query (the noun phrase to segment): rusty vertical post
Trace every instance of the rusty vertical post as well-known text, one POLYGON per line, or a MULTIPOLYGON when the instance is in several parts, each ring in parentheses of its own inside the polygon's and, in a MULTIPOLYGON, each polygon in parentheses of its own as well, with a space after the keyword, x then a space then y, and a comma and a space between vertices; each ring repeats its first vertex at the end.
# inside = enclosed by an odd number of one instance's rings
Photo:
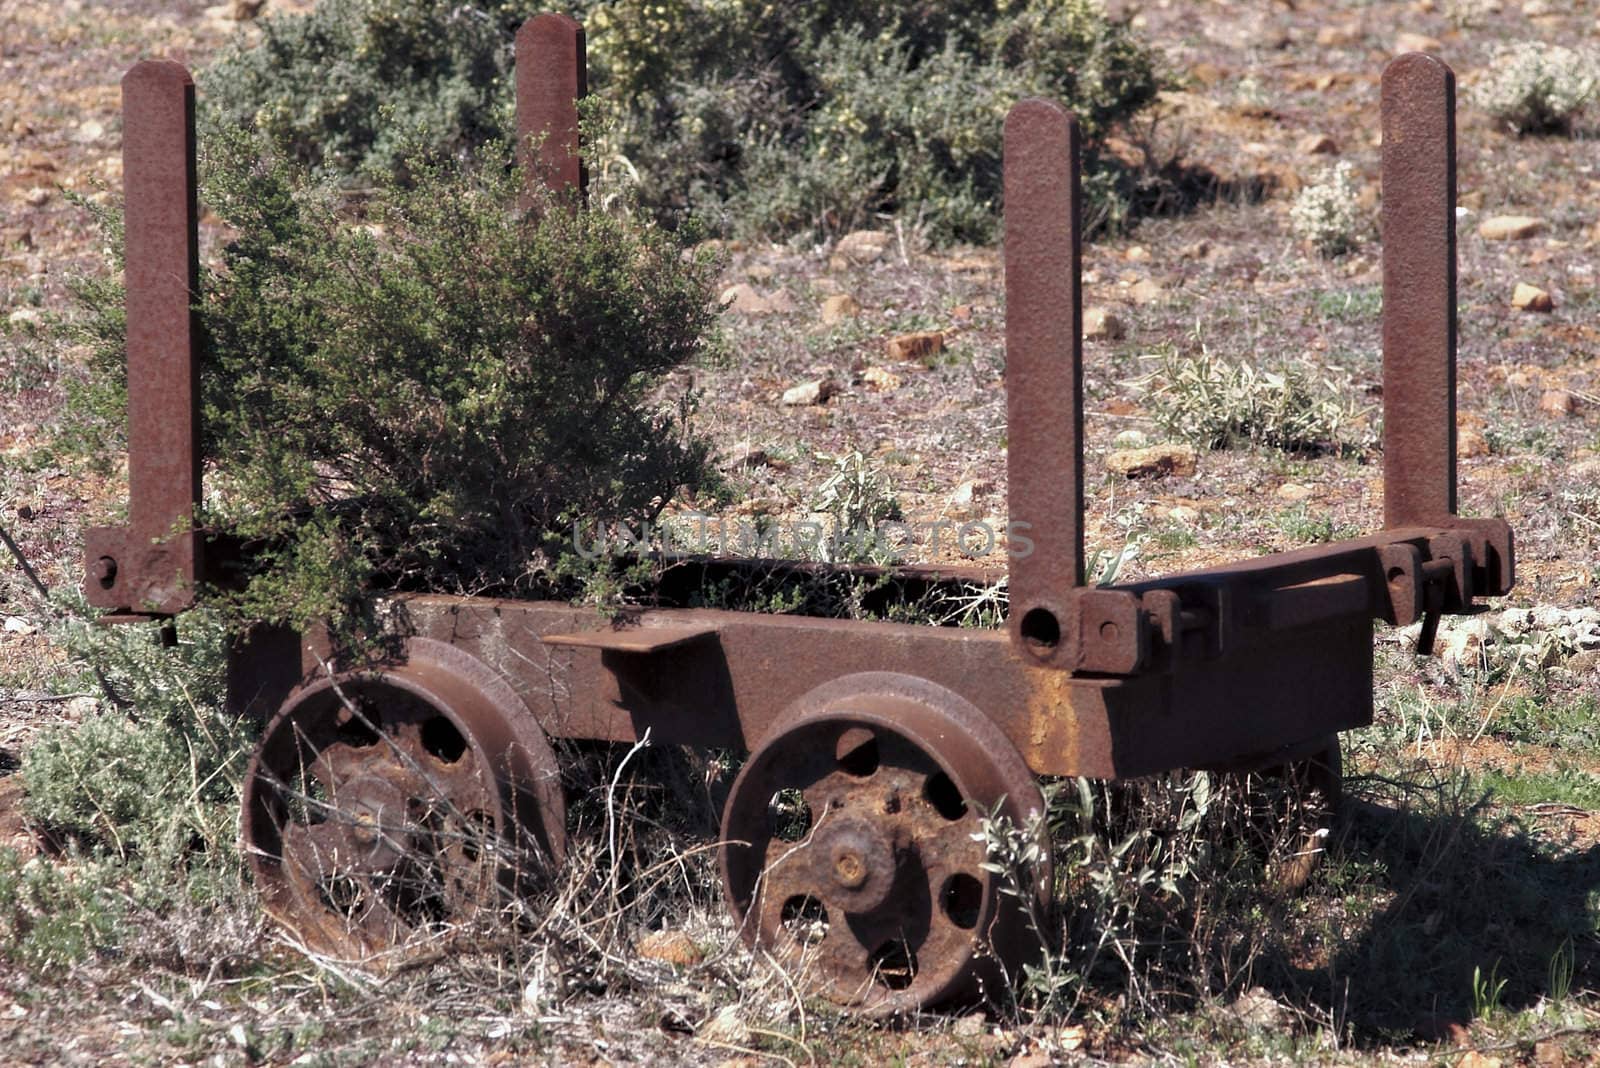
POLYGON ((543 182, 553 194, 575 189, 581 199, 588 178, 579 152, 579 120, 577 103, 586 93, 585 33, 580 22, 561 14, 543 13, 523 23, 515 38, 516 119, 519 162, 529 183, 543 182))
POLYGON ((1430 56, 1412 52, 1389 63, 1382 77, 1382 139, 1383 357, 1385 521, 1388 528, 1432 523, 1455 514, 1456 506, 1456 267, 1454 74, 1447 65, 1430 56))
POLYGON ((123 77, 127 384, 129 432, 129 521, 125 528, 97 528, 86 533, 89 575, 85 590, 92 605, 141 613, 170 614, 192 605, 200 549, 193 525, 201 487, 197 326, 193 308, 198 286, 194 83, 184 66, 170 60, 153 60, 138 63, 123 77))
POLYGON ((1004 253, 1006 313, 1007 464, 1009 520, 1028 541, 1013 541, 1009 570, 1011 641, 1043 663, 1070 667, 1070 593, 1083 584, 1081 327, 1079 177, 1080 132, 1075 118, 1055 102, 1034 98, 1012 107, 1004 126, 1004 253))

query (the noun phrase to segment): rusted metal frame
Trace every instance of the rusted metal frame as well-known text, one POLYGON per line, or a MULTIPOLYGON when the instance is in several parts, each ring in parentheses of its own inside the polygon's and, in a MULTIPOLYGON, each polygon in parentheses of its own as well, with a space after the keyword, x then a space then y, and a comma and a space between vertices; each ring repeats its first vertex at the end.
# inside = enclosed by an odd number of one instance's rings
MULTIPOLYGON (((1182 658, 1167 671, 1122 677, 1075 675, 1035 664, 1031 656, 1017 653, 1005 632, 767 615, 702 609, 651 610, 638 617, 639 628, 707 630, 706 636, 661 655, 547 643, 544 638, 597 626, 592 610, 564 604, 421 595, 393 599, 400 633, 456 644, 511 681, 535 719, 551 736, 629 742, 649 732, 658 742, 750 750, 762 742, 800 698, 832 680, 880 671, 922 678, 972 703, 996 722, 1036 773, 1113 777, 1147 774, 1182 766, 1214 766, 1365 724, 1371 717, 1371 623, 1360 617, 1315 621, 1291 630, 1263 630, 1229 656, 1182 658)), ((232 706, 247 714, 271 713, 300 681, 317 678, 331 652, 324 637, 313 634, 302 640, 262 645, 251 653, 249 678, 236 677, 232 706)))
POLYGON ((566 15, 545 12, 525 22, 516 33, 514 71, 519 162, 530 189, 529 201, 536 182, 557 196, 572 195, 581 203, 587 184, 587 172, 580 153, 580 123, 577 102, 587 94, 586 43, 583 25, 566 15))
POLYGON ((1031 552, 1014 555, 1010 565, 1008 630, 1015 647, 1039 664, 1069 670, 1076 667, 1079 641, 1074 613, 1076 590, 1083 585, 1083 461, 1082 456, 1080 134, 1076 118, 1052 101, 1031 98, 1012 107, 1004 126, 1004 262, 1005 268, 1008 513, 1013 527, 1032 542, 1031 552))
POLYGON ((1109 674, 1133 674, 1147 670, 1170 670, 1177 659, 1187 656, 1216 657, 1252 640, 1253 633, 1339 619, 1381 619, 1404 626, 1416 620, 1432 598, 1452 612, 1467 610, 1475 592, 1481 591, 1473 538, 1450 528, 1407 528, 1204 570, 1180 573, 1138 583, 1078 591, 1075 615, 1080 629, 1078 671, 1109 674))
POLYGON ((201 491, 197 325, 198 255, 193 81, 183 66, 166 59, 138 62, 123 78, 127 383, 129 475, 129 523, 86 530, 87 598, 92 606, 113 611, 111 619, 168 616, 192 606, 201 565, 201 541, 193 525, 201 491))
POLYGON ((1383 362, 1385 523, 1393 527, 1445 522, 1456 513, 1456 267, 1454 75, 1449 67, 1433 57, 1414 52, 1391 61, 1382 75, 1382 134, 1383 362))

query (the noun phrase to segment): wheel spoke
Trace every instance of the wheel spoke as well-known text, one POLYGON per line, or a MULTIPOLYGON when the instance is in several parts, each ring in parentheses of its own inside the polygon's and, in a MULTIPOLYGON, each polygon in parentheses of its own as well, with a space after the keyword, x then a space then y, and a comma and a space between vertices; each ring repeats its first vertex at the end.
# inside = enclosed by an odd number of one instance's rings
MULTIPOLYGON (((799 975, 820 984, 829 997, 868 1012, 900 1011, 972 989, 979 975, 978 956, 991 940, 1012 966, 1028 947, 1016 938, 1015 902, 1008 907, 995 893, 979 833, 982 815, 1005 797, 1004 811, 1014 819, 1041 801, 1033 777, 1000 729, 968 705, 919 704, 905 695, 916 687, 901 678, 881 700, 872 694, 838 699, 842 711, 821 710, 796 716, 753 752, 728 798, 723 833, 728 842, 749 841, 750 847, 725 846, 723 859, 729 899, 737 918, 743 909, 757 909, 758 921, 740 926, 744 937, 777 953, 826 915, 825 936, 812 940, 799 975), (812 817, 803 838, 784 831, 796 805, 771 810, 771 803, 782 787, 798 786, 812 817), (935 739, 925 751, 915 739, 935 739)), ((1041 885, 1047 885, 1048 859, 1040 872, 1041 885)))
POLYGON ((408 638, 413 658, 383 669, 338 676, 338 690, 313 686, 292 695, 269 723, 253 756, 243 821, 248 859, 274 914, 320 952, 363 957, 499 912, 507 890, 532 890, 525 842, 539 841, 553 860, 564 855, 564 813, 555 758, 519 696, 466 654, 442 643, 408 638), (484 755, 487 738, 510 740, 503 752, 484 755), (512 779, 525 787, 514 809, 508 802, 512 779))

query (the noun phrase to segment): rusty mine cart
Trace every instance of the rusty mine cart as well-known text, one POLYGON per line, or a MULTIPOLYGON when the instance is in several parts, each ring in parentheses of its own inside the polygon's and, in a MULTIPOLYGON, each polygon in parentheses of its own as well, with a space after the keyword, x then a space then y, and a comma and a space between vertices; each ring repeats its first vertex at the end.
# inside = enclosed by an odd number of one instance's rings
MULTIPOLYGON (((553 740, 651 741, 748 753, 721 818, 720 867, 735 925, 752 946, 808 951, 807 974, 827 996, 863 1012, 900 1012, 967 994, 1038 947, 1016 898, 987 867, 979 820, 997 813, 1044 836, 1038 776, 1136 777, 1181 768, 1312 767, 1338 783, 1338 731, 1366 726, 1373 716, 1373 621, 1422 625, 1419 652, 1428 653, 1440 614, 1470 612, 1475 596, 1506 594, 1514 583, 1512 533, 1505 521, 1456 516, 1454 76, 1442 62, 1416 53, 1392 61, 1382 79, 1384 530, 1363 537, 1127 585, 1087 586, 1084 573, 1078 124, 1061 106, 1037 98, 1014 106, 1004 128, 1008 516, 1035 544, 1009 567, 1010 614, 1003 631, 672 608, 634 609, 612 622, 563 602, 397 594, 406 624, 391 659, 353 666, 331 662, 326 635, 265 633, 233 650, 230 705, 266 722, 244 786, 242 836, 265 907, 316 951, 365 957, 446 928, 563 862, 567 817, 553 740)), ((111 620, 169 618, 189 607, 220 553, 193 528, 200 492, 196 347, 191 305, 198 275, 192 81, 176 62, 142 61, 124 77, 130 522, 87 533, 87 596, 111 620)), ((585 87, 582 27, 548 13, 526 23, 517 37, 518 130, 551 182, 581 189, 575 102, 585 87)), ((925 582, 971 580, 974 572, 891 569, 925 582)), ((1048 862, 1031 873, 1040 906, 1052 893, 1048 862)), ((785 565, 725 559, 725 570, 785 565)))

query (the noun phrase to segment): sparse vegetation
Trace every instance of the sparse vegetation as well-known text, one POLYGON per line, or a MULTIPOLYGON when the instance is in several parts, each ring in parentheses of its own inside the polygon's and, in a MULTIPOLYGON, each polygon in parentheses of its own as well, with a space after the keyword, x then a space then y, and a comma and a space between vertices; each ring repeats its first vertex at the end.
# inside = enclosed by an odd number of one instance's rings
MULTIPOLYGON (((561 742, 572 849, 562 875, 439 953, 384 976, 296 952, 260 915, 233 845, 240 735, 214 713, 219 669, 206 615, 179 620, 179 647, 160 650, 150 632, 64 624, 0 545, 0 1039, 9 1060, 165 1063, 723 1062, 1008 1064, 1020 1057, 1185 1063, 1584 1062, 1599 1036, 1600 728, 1595 725, 1596 496, 1582 487, 1597 446, 1594 325, 1583 112, 1567 138, 1513 138, 1472 96, 1497 38, 1573 42, 1592 23, 1592 5, 1481 4, 1459 32, 1445 12, 1408 8, 1406 29, 1441 37, 1462 81, 1459 405, 1492 448, 1460 464, 1461 513, 1513 517, 1519 584, 1510 601, 1441 625, 1435 658, 1413 657, 1417 631, 1376 626, 1376 722, 1344 735, 1346 804, 1332 824, 1284 822, 1297 793, 1281 776, 1183 775, 1120 784, 1059 782, 1051 808, 1057 881, 1053 913, 1036 921, 1047 957, 984 1017, 968 1006, 884 1024, 844 1018, 743 947, 726 918, 709 843, 740 754, 561 742), (1470 236, 1481 215, 1527 211, 1549 219, 1553 242, 1486 242, 1470 236), (1504 307, 1513 280, 1565 287, 1557 316, 1517 316, 1504 307), (1286 857, 1310 848, 1323 858, 1299 892, 1273 890, 1286 857), (1580 399, 1568 415, 1539 409, 1546 388, 1580 399), (126 709, 79 669, 92 655, 126 709)), ((1090 581, 1131 580, 1377 528, 1382 517, 1367 416, 1377 406, 1378 259, 1370 243, 1329 259, 1287 246, 1281 177, 1316 170, 1296 145, 1309 116, 1369 178, 1376 159, 1376 47, 1390 43, 1379 11, 1303 0, 1290 5, 1211 5, 1203 35, 1186 5, 1144 5, 1139 34, 1196 59, 1183 91, 1163 97, 1159 135, 1182 138, 1196 210, 1084 248, 1092 301, 1115 305, 1129 338, 1091 340, 1085 365, 1087 538, 1090 581), (1170 367, 1256 390, 1226 449, 1204 453, 1193 477, 1109 478, 1099 463, 1125 430, 1155 437, 1170 367), (1340 407, 1338 430, 1285 453, 1244 429, 1279 396, 1266 371, 1302 371, 1301 418, 1325 401, 1340 407), (1130 383, 1128 365, 1153 350, 1163 374, 1130 383), (1313 491, 1303 506, 1277 495, 1291 480, 1313 491), (1147 303, 1127 291, 1146 278, 1165 292, 1147 303)), ((729 242, 706 284, 789 292, 795 311, 720 317, 730 343, 645 393, 644 407, 703 391, 694 427, 717 446, 720 484, 667 505, 768 529, 808 519, 843 456, 839 505, 871 477, 911 523, 947 517, 956 485, 982 486, 958 513, 1004 521, 1003 288, 993 248, 927 250, 908 205, 878 202, 903 224, 879 260, 830 269, 827 249, 729 242), (888 335, 938 329, 954 339, 940 360, 887 364, 898 384, 866 383, 888 335), (780 407, 784 388, 829 373, 843 388, 823 406, 780 407), (842 290, 860 304, 847 326, 818 330, 815 305, 842 290)), ((184 49, 199 64, 219 36, 214 19, 130 16, 149 7, 18 0, 0 22, 18 78, 0 86, 0 105, 16 103, 0 219, 0 521, 51 588, 71 589, 82 570, 80 529, 121 498, 114 433, 88 470, 50 444, 61 387, 93 349, 120 339, 116 287, 96 259, 115 231, 91 232, 62 191, 110 204, 94 181, 115 179, 115 74, 135 56, 184 49), (101 315, 61 346, 48 327, 69 305, 61 284, 71 263, 91 264, 101 315)), ((904 597, 874 578, 809 576, 777 568, 699 589, 695 604, 909 623, 997 627, 1007 608, 1005 579, 948 584, 928 598, 904 597)), ((441 158, 414 174, 401 149, 401 191, 376 193, 379 153, 358 178, 332 177, 365 149, 323 163, 331 178, 294 187, 355 226, 369 225, 441 158)), ((586 568, 567 562, 556 581, 592 606, 638 602, 661 563, 586 568)), ((627 175, 626 128, 611 114, 592 169, 627 175)), ((201 244, 214 269, 239 232, 211 226, 201 244)), ((448 108, 426 125, 447 157, 459 146, 448 108)), ((631 189, 674 217, 687 199, 648 191, 643 168, 631 189)), ((361 499, 325 492, 343 538, 361 499)), ((428 292, 460 323, 471 319, 465 295, 428 292)), ((400 13, 420 26, 447 6, 416 3, 400 13)), ((263 288, 262 320, 296 307, 263 288)), ((120 382, 84 376, 113 405, 120 382)), ((401 230, 367 233, 386 256, 401 230)), ((1038 862, 995 848, 991 864, 1038 862)), ((913 562, 960 563, 947 547, 913 562)), ((1128 136, 1113 151, 1135 161, 1141 148, 1128 136)), ((248 160, 262 189, 276 167, 248 160)), ((948 114, 977 110, 977 102, 942 100, 948 114)))
MULTIPOLYGON (((655 393, 667 374, 708 354, 715 325, 714 256, 685 253, 682 240, 655 227, 541 200, 518 208, 521 179, 502 156, 487 150, 472 168, 413 155, 407 185, 381 180, 357 210, 281 158, 258 158, 254 139, 230 135, 211 140, 205 169, 208 203, 236 232, 203 284, 205 452, 213 463, 207 525, 262 546, 247 585, 222 597, 237 619, 330 620, 342 631, 355 631, 364 611, 359 590, 373 579, 440 590, 529 589, 558 565, 564 530, 577 520, 651 518, 680 487, 700 479, 705 450, 689 427, 695 397, 682 390, 655 393)), ((95 342, 74 408, 76 445, 91 452, 114 448, 122 431, 123 356, 119 286, 85 286, 85 334, 95 342)))
POLYGON ((1518 134, 1567 133, 1590 106, 1600 102, 1600 49, 1529 41, 1498 48, 1472 90, 1477 105, 1518 134))
MULTIPOLYGON (((881 4, 586 0, 569 8, 587 26, 592 88, 608 118, 596 154, 603 167, 621 163, 636 180, 644 205, 674 218, 686 212, 742 237, 843 232, 884 213, 899 213, 938 240, 988 238, 994 231, 999 194, 1000 121, 1012 102, 1034 94, 1058 98, 1075 110, 1093 138, 1148 105, 1162 84, 1155 54, 1096 0, 971 0, 932 7, 902 0, 881 4)), ((451 154, 510 135, 510 40, 516 26, 540 5, 526 1, 331 0, 302 15, 267 19, 264 44, 230 50, 203 79, 209 109, 220 126, 254 125, 287 156, 339 174, 404 174, 414 145, 451 154)))
POLYGON ((1297 196, 1291 209, 1290 218, 1294 233, 1324 256, 1333 257, 1350 251, 1359 244, 1361 223, 1358 204, 1359 190, 1352 165, 1346 161, 1342 161, 1323 173, 1318 180, 1306 186, 1297 196))
POLYGON ((1335 451, 1358 440, 1347 392, 1331 380, 1330 372, 1319 372, 1305 364, 1284 363, 1277 371, 1261 371, 1245 361, 1233 362, 1216 355, 1203 342, 1194 355, 1182 355, 1176 347, 1168 347, 1147 358, 1157 365, 1141 382, 1148 389, 1157 422, 1169 433, 1205 448, 1216 449, 1244 443, 1268 446, 1293 452, 1335 451))

